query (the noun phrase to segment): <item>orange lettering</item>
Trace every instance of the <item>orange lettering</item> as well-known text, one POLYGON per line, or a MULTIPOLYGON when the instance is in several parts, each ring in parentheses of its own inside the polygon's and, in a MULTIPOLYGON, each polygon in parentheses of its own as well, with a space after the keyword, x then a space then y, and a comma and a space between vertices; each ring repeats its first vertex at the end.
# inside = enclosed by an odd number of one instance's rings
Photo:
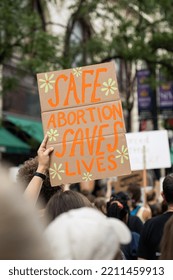
POLYGON ((95 120, 93 112, 94 109, 95 111, 95 107, 90 107, 85 109, 87 110, 85 111, 89 111, 91 120, 91 122, 94 122, 95 120))
POLYGON ((49 98, 48 103, 49 103, 51 107, 55 107, 59 105, 59 91, 58 84, 60 79, 64 79, 65 82, 68 78, 67 76, 62 74, 63 75, 59 75, 61 76, 57 77, 55 84, 55 89, 56 99, 54 104, 51 98, 50 100, 49 98))
POLYGON ((93 132, 91 138, 89 134, 90 129, 88 128, 86 128, 86 139, 88 147, 89 153, 90 155, 94 155, 93 154, 94 143, 97 131, 98 126, 96 126, 98 125, 94 126, 93 132))
POLYGON ((68 133, 71 133, 73 136, 74 132, 72 129, 67 129, 64 134, 63 137, 62 142, 62 146, 61 144, 62 148, 62 152, 60 153, 56 151, 55 156, 60 157, 60 158, 64 156, 66 151, 66 137, 68 133))
POLYGON ((84 153, 84 134, 82 129, 80 128, 76 131, 75 136, 72 144, 71 153, 70 151, 70 156, 74 156, 75 155, 75 151, 76 145, 79 145, 80 151, 80 155, 82 155, 83 157, 84 153))
POLYGON ((57 117, 58 127, 60 127, 65 126, 67 122, 65 118, 65 113, 61 111, 57 113, 57 117))
POLYGON ((83 123, 87 123, 87 122, 84 117, 85 113, 85 111, 83 110, 77 110, 77 124, 81 124, 80 119, 81 119, 83 123))
POLYGON ((102 160, 103 162, 104 159, 104 157, 100 157, 96 159, 97 167, 99 172, 102 172, 106 170, 107 169, 102 167, 103 164, 104 163, 99 161, 102 160))
POLYGON ((122 107, 120 103, 119 102, 117 106, 113 104, 112 108, 113 110, 114 120, 117 119, 116 114, 116 112, 121 119, 123 118, 123 116, 122 107))
POLYGON ((70 76, 69 87, 67 93, 66 98, 64 102, 64 106, 68 106, 69 104, 69 102, 70 92, 73 91, 75 102, 76 100, 76 104, 80 104, 80 100, 77 95, 76 85, 75 83, 74 76, 71 72, 70 76))
POLYGON ((108 169, 111 170, 111 171, 116 169, 117 168, 117 164, 114 160, 114 155, 109 155, 108 158, 108 162, 112 164, 112 166, 110 165, 108 165, 108 169))
POLYGON ((88 173, 89 172, 92 170, 92 169, 94 161, 94 156, 91 160, 90 165, 89 163, 89 167, 83 159, 81 161, 86 169, 88 173))
POLYGON ((76 120, 76 113, 72 111, 73 112, 69 112, 67 116, 67 120, 69 125, 71 125, 75 124, 76 120))
POLYGON ((71 172, 70 174, 69 167, 69 163, 67 162, 65 162, 65 168, 67 177, 68 176, 73 176, 77 174, 75 172, 71 172))
POLYGON ((102 108, 102 113, 105 120, 110 120, 108 119, 112 118, 112 108, 110 106, 106 105, 102 108), (108 112, 106 116, 106 108, 108 112))
POLYGON ((81 161, 77 160, 76 161, 77 166, 78 174, 81 174, 81 171, 80 162, 81 161))
POLYGON ((118 137, 117 128, 118 124, 122 129, 123 125, 123 122, 115 122, 114 125, 114 137, 115 139, 113 147, 112 148, 110 143, 109 145, 108 143, 107 148, 109 152, 113 152, 117 149, 118 143, 118 137))
POLYGON ((55 129, 56 128, 55 115, 53 114, 52 113, 48 121, 47 128, 48 130, 52 125, 55 129))
POLYGON ((90 83, 87 84, 85 80, 86 76, 86 74, 88 74, 93 75, 94 71, 95 70, 84 70, 82 74, 82 103, 86 102, 85 101, 85 92, 86 88, 88 88, 92 86, 92 84, 90 83))
POLYGON ((96 95, 96 91, 97 87, 101 87, 99 86, 102 84, 98 83, 99 74, 102 72, 107 72, 107 68, 100 68, 96 69, 96 76, 94 82, 94 86, 91 98, 91 102, 94 103, 94 102, 98 102, 102 99, 101 98, 97 98, 96 95))
POLYGON ((104 150, 102 153, 100 150, 101 144, 105 139, 105 137, 103 137, 103 132, 101 131, 105 128, 109 127, 109 124, 104 124, 106 125, 101 125, 99 128, 98 138, 96 151, 96 155, 103 155, 104 154, 104 150))

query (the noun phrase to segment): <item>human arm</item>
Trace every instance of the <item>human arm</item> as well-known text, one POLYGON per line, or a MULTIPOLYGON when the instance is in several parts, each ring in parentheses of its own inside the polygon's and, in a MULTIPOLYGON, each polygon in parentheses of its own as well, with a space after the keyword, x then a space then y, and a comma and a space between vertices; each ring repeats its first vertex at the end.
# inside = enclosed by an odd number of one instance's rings
POLYGON ((105 196, 107 201, 109 201, 111 197, 112 193, 113 182, 115 182, 111 179, 113 178, 109 178, 107 182, 107 187, 105 196))
MULTIPOLYGON (((48 136, 46 135, 43 140, 37 152, 38 158, 38 166, 36 172, 40 173, 45 175, 47 170, 48 170, 50 161, 50 155, 54 148, 52 147, 46 148, 46 147, 48 140, 48 136)), ((43 179, 42 178, 37 176, 33 176, 32 180, 31 180, 26 189, 24 195, 31 200, 34 205, 36 204, 38 197, 42 187, 43 181, 43 179)))

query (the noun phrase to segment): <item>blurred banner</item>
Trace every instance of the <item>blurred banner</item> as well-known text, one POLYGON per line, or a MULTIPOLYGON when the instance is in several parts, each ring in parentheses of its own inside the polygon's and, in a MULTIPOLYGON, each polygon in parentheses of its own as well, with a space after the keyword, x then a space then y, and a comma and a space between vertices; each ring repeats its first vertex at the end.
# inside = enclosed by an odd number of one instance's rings
POLYGON ((148 81, 150 74, 149 70, 145 69, 141 70, 138 70, 136 74, 137 78, 137 84, 138 102, 138 107, 139 117, 141 120, 146 119, 152 119, 153 104, 152 91, 151 86, 150 86, 148 81))
POLYGON ((160 73, 159 78, 160 85, 159 88, 159 106, 160 112, 164 118, 173 118, 173 82, 166 81, 162 73, 160 73))

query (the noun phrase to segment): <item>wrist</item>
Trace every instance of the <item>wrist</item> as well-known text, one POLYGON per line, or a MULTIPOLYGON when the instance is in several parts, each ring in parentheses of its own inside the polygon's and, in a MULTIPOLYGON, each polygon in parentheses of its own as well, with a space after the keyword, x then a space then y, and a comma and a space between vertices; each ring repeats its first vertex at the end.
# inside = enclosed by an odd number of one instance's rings
POLYGON ((37 172, 41 173, 46 174, 47 168, 44 166, 39 165, 36 171, 37 172))
POLYGON ((46 179, 46 175, 40 172, 37 172, 37 170, 34 174, 34 176, 36 176, 40 178, 44 181, 46 179))

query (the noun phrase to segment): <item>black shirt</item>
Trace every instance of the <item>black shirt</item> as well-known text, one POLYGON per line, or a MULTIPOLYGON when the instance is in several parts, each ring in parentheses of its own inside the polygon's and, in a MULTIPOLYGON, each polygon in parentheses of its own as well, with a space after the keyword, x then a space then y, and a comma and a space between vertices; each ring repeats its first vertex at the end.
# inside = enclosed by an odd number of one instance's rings
POLYGON ((140 219, 140 218, 136 216, 131 216, 130 214, 128 224, 130 230, 139 234, 140 234, 143 228, 143 223, 140 219))
POLYGON ((142 230, 139 242, 138 253, 138 257, 141 258, 151 260, 157 260, 160 255, 160 243, 163 233, 164 225, 173 214, 173 212, 167 212, 165 213, 150 219, 144 223, 143 230, 142 230))

